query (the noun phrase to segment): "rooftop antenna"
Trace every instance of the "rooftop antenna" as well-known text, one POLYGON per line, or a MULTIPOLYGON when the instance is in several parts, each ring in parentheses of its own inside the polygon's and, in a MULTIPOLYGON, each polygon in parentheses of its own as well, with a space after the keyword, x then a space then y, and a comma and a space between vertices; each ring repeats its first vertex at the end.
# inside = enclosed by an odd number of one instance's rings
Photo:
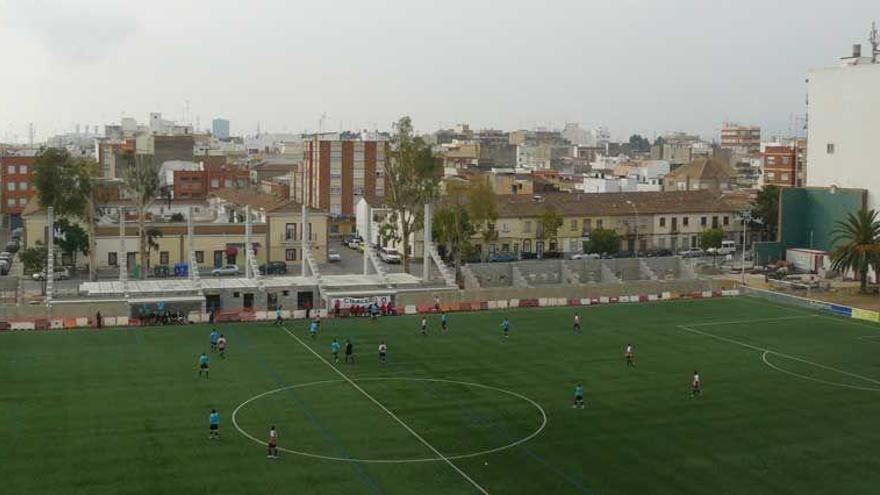
POLYGON ((35 131, 33 122, 31 122, 28 126, 29 147, 30 151, 34 149, 34 143, 35 131))
POLYGON ((872 63, 877 63, 877 58, 880 53, 880 35, 876 26, 876 22, 872 22, 871 29, 869 36, 869 42, 872 47, 871 58, 872 56, 872 63))
POLYGON ((322 112, 322 113, 319 119, 319 130, 318 134, 323 134, 324 124, 328 116, 326 112, 322 112))

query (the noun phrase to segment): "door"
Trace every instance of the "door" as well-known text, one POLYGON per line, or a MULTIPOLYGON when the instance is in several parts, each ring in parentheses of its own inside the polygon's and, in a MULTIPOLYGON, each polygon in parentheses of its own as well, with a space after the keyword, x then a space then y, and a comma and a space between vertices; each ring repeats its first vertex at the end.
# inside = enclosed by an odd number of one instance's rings
POLYGON ((223 266, 223 261, 224 251, 220 250, 217 250, 213 252, 213 264, 214 268, 219 268, 223 266))
POLYGON ((304 310, 307 306, 310 308, 314 308, 313 297, 313 293, 310 291, 301 291, 297 293, 297 309, 304 310))
POLYGON ((254 294, 252 293, 245 293, 243 299, 243 307, 247 310, 249 310, 253 309, 254 303, 254 294))
POLYGON ((129 274, 133 273, 136 264, 137 258, 137 252, 128 252, 126 256, 126 266, 129 274))
POLYGON ((543 240, 539 240, 537 241, 536 242, 536 249, 537 257, 540 258, 542 257, 544 250, 544 242, 543 240))

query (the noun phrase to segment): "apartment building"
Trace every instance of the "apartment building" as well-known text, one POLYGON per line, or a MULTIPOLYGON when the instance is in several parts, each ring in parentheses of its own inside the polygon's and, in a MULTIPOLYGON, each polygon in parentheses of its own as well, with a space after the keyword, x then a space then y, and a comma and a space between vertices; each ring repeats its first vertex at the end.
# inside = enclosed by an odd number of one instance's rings
POLYGON ((760 153, 761 137, 761 128, 757 126, 740 125, 726 122, 722 125, 720 147, 731 151, 736 154, 743 155, 748 155, 760 153))
POLYGON ((3 215, 4 225, 8 225, 13 229, 21 226, 21 214, 36 190, 33 185, 33 167, 35 160, 35 156, 0 156, 0 188, 2 188, 0 210, 3 215))
POLYGON ((769 145, 764 148, 763 157, 763 178, 764 184, 784 187, 799 186, 797 164, 798 166, 798 151, 796 146, 778 145, 769 145))
POLYGON ((359 199, 363 197, 371 201, 384 197, 386 188, 385 167, 385 143, 381 141, 326 139, 319 135, 312 138, 304 143, 304 160, 298 171, 294 172, 292 198, 298 202, 303 202, 309 207, 326 211, 335 216, 354 216, 355 206, 359 199))
POLYGON ((702 232, 710 227, 723 229, 728 239, 741 240, 742 224, 735 219, 736 212, 742 207, 741 203, 709 191, 682 191, 678 192, 647 192, 592 194, 558 193, 545 194, 532 197, 520 195, 499 196, 497 200, 498 219, 495 224, 497 239, 483 246, 483 241, 475 237, 473 241, 485 253, 528 253, 540 255, 546 252, 580 253, 594 228, 614 229, 622 237, 622 250, 644 252, 651 249, 669 249, 676 251, 699 246, 702 232), (549 210, 558 213, 564 220, 554 235, 544 232, 540 216, 549 210))

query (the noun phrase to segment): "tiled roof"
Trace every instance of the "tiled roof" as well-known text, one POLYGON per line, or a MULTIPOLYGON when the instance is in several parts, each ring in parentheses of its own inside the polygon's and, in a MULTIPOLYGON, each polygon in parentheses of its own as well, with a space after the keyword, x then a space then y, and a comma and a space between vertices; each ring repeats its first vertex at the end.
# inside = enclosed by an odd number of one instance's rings
POLYGON ((539 195, 541 199, 537 201, 532 195, 497 195, 497 209, 499 218, 532 217, 540 216, 546 209, 552 209, 564 216, 624 216, 633 214, 633 204, 638 214, 674 214, 716 212, 728 212, 736 210, 737 206, 720 195, 709 191, 677 191, 669 192, 588 193, 584 194, 568 193, 552 193, 539 195))
POLYGON ((714 179, 721 180, 728 180, 734 175, 730 170, 728 166, 714 158, 698 158, 690 163, 682 166, 676 169, 665 176, 665 179, 683 179, 688 178, 696 180, 710 180, 714 179))

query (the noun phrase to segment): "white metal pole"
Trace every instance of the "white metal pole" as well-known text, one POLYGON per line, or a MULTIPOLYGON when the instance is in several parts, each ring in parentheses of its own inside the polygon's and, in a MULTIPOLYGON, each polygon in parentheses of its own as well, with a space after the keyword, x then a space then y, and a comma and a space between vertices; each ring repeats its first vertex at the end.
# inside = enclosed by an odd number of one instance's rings
POLYGON ((427 202, 424 206, 424 216, 423 223, 424 227, 423 246, 423 262, 422 279, 425 283, 429 282, 431 270, 430 269, 431 258, 429 255, 429 247, 432 246, 432 231, 431 205, 427 202))
POLYGON ((245 273, 245 277, 249 279, 253 277, 252 265, 251 236, 251 219, 250 206, 245 204, 245 273))
POLYGON ((362 242, 364 243, 363 260, 363 275, 369 275, 369 263, 368 250, 370 246, 371 240, 372 208, 368 203, 366 209, 367 217, 365 222, 362 242))
POLYGON ((54 273, 54 208, 50 206, 47 210, 47 256, 46 279, 46 293, 47 307, 51 307, 53 291, 54 273))
POLYGON ((306 276, 307 270, 306 252, 308 248, 309 234, 307 230, 307 208, 305 202, 303 202, 301 212, 301 227, 300 231, 301 239, 301 276, 306 276))

